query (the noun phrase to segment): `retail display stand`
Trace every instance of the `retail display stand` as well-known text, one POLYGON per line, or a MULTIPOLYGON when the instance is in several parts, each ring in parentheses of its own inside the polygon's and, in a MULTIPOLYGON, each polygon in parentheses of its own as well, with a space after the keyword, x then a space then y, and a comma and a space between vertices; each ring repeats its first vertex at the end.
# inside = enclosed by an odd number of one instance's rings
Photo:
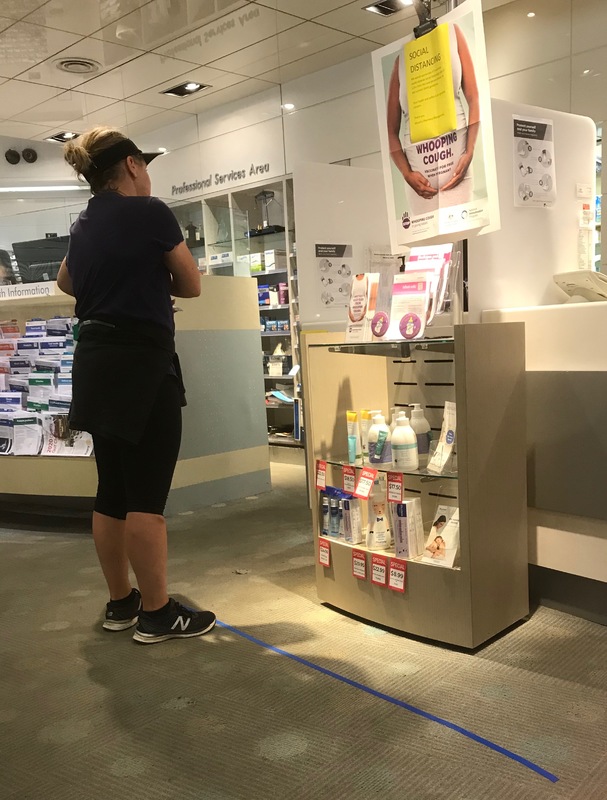
MULTIPOLYGON (((247 278, 204 278, 201 295, 197 298, 177 301, 176 326, 176 343, 186 382, 188 406, 184 409, 182 445, 167 506, 167 515, 188 512, 216 502, 231 500, 267 491, 270 487, 269 456, 264 412, 259 400, 263 395, 263 383, 258 364, 258 326, 254 282, 247 278)), ((34 456, 0 456, 0 501, 16 500, 30 504, 40 497, 48 505, 81 505, 84 499, 88 508, 96 490, 97 480, 94 459, 90 457, 34 456)), ((5 319, 17 319, 22 328, 28 318, 74 314, 74 301, 54 286, 55 296, 1 301, 0 312, 5 319)))
POLYGON ((454 569, 429 565, 417 559, 407 561, 404 592, 372 583, 372 556, 386 556, 388 568, 395 551, 369 550, 364 545, 350 545, 340 538, 320 537, 318 492, 311 500, 317 562, 316 575, 320 600, 364 619, 422 637, 467 648, 476 647, 528 615, 528 585, 525 400, 525 348, 523 324, 458 324, 451 339, 346 345, 342 334, 303 333, 304 373, 309 474, 314 475, 317 459, 327 462, 326 484, 342 488, 342 464, 346 463, 346 413, 347 409, 384 408, 421 402, 436 436, 441 425, 445 400, 457 402, 457 471, 437 476, 419 470, 403 476, 405 497, 420 497, 426 536, 441 499, 460 508, 460 548, 454 569), (366 561, 366 579, 353 576, 353 551, 361 563, 366 561))

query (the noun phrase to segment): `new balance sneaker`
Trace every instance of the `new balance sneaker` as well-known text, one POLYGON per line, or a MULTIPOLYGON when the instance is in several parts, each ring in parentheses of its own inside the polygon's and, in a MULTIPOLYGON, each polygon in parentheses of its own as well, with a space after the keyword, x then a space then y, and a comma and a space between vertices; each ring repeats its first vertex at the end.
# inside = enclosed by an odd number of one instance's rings
POLYGON ((173 598, 170 598, 167 610, 161 614, 147 614, 142 610, 139 615, 139 621, 133 637, 135 641, 145 644, 161 642, 174 638, 188 638, 200 636, 212 630, 216 622, 216 615, 209 611, 198 611, 182 605, 173 598))
POLYGON ((141 595, 138 589, 134 588, 128 597, 118 601, 109 601, 106 606, 105 620, 103 623, 103 628, 110 631, 121 631, 132 627, 137 623, 139 614, 141 607, 141 595))

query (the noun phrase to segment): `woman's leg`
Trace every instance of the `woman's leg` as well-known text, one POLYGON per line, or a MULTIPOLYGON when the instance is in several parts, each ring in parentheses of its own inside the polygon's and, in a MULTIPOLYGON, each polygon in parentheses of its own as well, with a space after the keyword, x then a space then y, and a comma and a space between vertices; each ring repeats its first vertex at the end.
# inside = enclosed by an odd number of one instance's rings
POLYGON ((125 531, 126 499, 122 468, 122 443, 98 436, 93 436, 98 475, 98 488, 93 517, 93 536, 99 561, 108 586, 111 600, 121 600, 131 593, 125 531))
POLYGON ((166 571, 167 555, 167 535, 164 511, 181 443, 181 415, 180 394, 177 381, 173 376, 166 376, 159 390, 145 431, 140 442, 135 446, 126 446, 124 452, 123 471, 126 487, 126 536, 128 556, 136 576, 142 596, 144 611, 156 611, 168 602, 166 571))

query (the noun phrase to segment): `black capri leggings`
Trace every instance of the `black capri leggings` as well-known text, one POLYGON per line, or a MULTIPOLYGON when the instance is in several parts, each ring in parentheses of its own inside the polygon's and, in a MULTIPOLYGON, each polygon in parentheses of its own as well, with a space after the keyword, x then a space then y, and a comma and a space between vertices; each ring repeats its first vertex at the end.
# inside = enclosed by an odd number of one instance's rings
POLYGON ((182 423, 181 418, 181 396, 178 382, 175 376, 167 375, 160 387, 142 438, 137 445, 123 441, 93 434, 93 438, 98 475, 98 487, 94 510, 112 518, 124 520, 130 511, 163 515, 180 447, 182 423))

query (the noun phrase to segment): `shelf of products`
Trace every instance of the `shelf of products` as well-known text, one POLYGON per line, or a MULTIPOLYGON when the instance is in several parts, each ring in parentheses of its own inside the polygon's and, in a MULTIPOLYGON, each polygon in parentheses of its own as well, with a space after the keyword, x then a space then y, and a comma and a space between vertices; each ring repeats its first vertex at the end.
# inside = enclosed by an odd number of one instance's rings
MULTIPOLYGON (((247 276, 258 280, 260 296, 260 336, 264 361, 270 357, 289 358, 289 369, 298 364, 299 344, 299 320, 297 312, 297 295, 293 192, 292 179, 282 179, 263 185, 253 186, 200 200, 176 204, 172 207, 201 272, 221 276, 247 276), (288 330, 273 329, 288 322, 288 330)), ((290 383, 289 393, 295 402, 277 408, 290 408, 293 414, 293 424, 286 422, 274 444, 286 442, 290 438, 301 446, 302 432, 302 403, 300 379, 284 376, 290 383)), ((268 430, 275 433, 275 421, 268 420, 268 430)), ((277 406, 266 404, 273 411, 277 406)))
POLYGON ((305 334, 303 352, 307 413, 308 473, 317 479, 310 495, 317 560, 317 590, 321 601, 355 615, 404 632, 466 648, 475 648, 528 614, 528 556, 527 552, 524 328, 522 324, 456 325, 453 338, 345 346, 343 334, 305 334), (391 408, 415 418, 415 427, 402 418, 392 431, 378 419, 375 429, 368 430, 369 409, 381 409, 389 417, 391 408), (366 466, 350 466, 359 451, 366 466), (431 433, 427 454, 422 446, 431 433))

